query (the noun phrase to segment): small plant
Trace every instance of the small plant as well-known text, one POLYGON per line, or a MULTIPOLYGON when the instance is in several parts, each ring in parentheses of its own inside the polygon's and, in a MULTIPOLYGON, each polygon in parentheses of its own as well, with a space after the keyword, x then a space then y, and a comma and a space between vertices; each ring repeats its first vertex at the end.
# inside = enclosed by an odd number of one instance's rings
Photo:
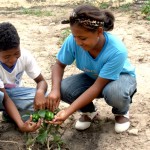
MULTIPOLYGON (((31 150, 32 148, 37 142, 37 144, 41 144, 42 146, 47 147, 47 149, 53 148, 53 147, 58 149, 59 150, 60 150, 61 146, 62 146, 63 142, 60 135, 59 130, 60 126, 59 125, 49 124, 44 121, 51 121, 54 117, 54 116, 58 111, 58 110, 54 112, 54 113, 48 110, 38 110, 40 111, 35 111, 32 115, 32 121, 34 122, 38 122, 39 118, 43 119, 43 122, 40 127, 37 133, 26 133, 26 145, 28 150, 31 150)), ((28 115, 25 115, 21 117, 25 117, 28 115)))
POLYGON ((129 11, 130 9, 131 3, 127 3, 122 5, 118 8, 122 11, 129 11))
POLYGON ((142 8, 141 11, 141 13, 145 15, 147 20, 150 20, 150 0, 147 1, 149 2, 145 2, 145 3, 142 8))
POLYGON ((101 3, 99 7, 102 9, 107 9, 110 5, 110 4, 106 2, 102 2, 104 3, 101 3))
POLYGON ((70 28, 66 28, 62 30, 61 33, 60 38, 58 42, 58 45, 62 45, 62 44, 68 35, 71 33, 70 28))

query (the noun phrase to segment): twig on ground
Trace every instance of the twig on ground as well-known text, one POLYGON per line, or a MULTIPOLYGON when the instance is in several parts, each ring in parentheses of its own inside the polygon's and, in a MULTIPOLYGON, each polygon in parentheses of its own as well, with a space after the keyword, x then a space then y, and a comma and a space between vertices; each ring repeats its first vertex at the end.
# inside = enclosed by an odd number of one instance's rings
POLYGON ((19 150, 21 150, 19 146, 19 143, 15 141, 12 141, 0 140, 0 143, 12 143, 17 145, 18 149, 19 150))

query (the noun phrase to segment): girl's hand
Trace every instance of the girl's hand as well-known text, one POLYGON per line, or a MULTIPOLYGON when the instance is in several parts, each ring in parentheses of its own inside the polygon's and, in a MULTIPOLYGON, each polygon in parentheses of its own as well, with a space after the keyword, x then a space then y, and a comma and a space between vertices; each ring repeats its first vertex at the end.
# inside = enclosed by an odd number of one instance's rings
POLYGON ((29 120, 28 120, 24 123, 23 123, 21 127, 18 128, 23 132, 35 132, 40 126, 42 121, 39 119, 40 120, 36 123, 32 122, 32 115, 31 115, 29 120))
POLYGON ((52 121, 47 121, 47 123, 56 124, 62 124, 69 116, 68 112, 67 114, 67 109, 63 109, 65 110, 62 110, 57 113, 52 121))
POLYGON ((58 108, 60 101, 60 93, 55 91, 51 91, 48 96, 46 100, 46 106, 50 111, 54 112, 56 108, 57 109, 58 108))

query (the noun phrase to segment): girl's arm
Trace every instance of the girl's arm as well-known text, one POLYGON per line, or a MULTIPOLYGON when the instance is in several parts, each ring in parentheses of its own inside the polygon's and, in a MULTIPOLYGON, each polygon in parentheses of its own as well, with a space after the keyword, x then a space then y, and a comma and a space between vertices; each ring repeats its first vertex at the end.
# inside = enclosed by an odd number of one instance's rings
POLYGON ((65 70, 66 65, 63 64, 57 60, 53 67, 52 68, 52 86, 51 91, 48 96, 47 103, 47 107, 52 111, 53 111, 57 108, 58 108, 60 101, 60 87, 62 79, 64 72, 64 68, 65 70))
POLYGON ((71 115, 78 110, 85 106, 91 102, 101 93, 103 89, 110 81, 110 80, 105 79, 98 77, 98 78, 93 85, 89 88, 82 94, 67 108, 61 111, 56 114, 55 119, 53 121, 54 124, 60 124, 64 121, 71 115))
POLYGON ((85 106, 91 102, 101 93, 103 89, 110 81, 110 80, 98 77, 98 78, 93 85, 89 88, 81 95, 67 108, 67 114, 70 115, 74 113, 76 111, 80 109, 85 106))

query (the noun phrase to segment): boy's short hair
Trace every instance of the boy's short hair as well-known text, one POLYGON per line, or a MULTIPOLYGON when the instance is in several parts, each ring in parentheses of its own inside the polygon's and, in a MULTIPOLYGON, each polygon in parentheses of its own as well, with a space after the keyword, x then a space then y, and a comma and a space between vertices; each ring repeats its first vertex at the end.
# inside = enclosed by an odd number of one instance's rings
POLYGON ((5 51, 13 48, 17 48, 20 44, 20 38, 16 29, 11 23, 7 22, 2 22, 4 23, 0 23, 0 51, 5 51))

